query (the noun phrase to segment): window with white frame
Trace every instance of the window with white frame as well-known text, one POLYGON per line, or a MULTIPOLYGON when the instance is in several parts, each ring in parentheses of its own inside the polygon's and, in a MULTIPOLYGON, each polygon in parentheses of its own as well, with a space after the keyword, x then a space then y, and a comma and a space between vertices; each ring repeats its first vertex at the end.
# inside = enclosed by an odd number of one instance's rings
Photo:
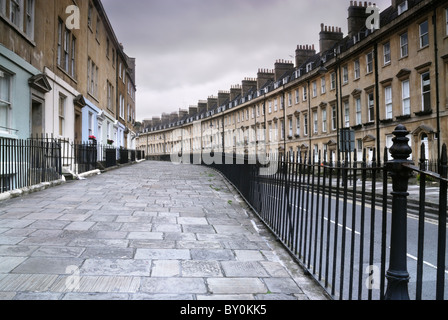
POLYGON ((354 66, 354 79, 359 79, 361 75, 360 64, 360 62, 358 58, 356 61, 355 59, 354 66))
POLYGON ((393 114, 392 93, 392 86, 389 86, 385 88, 385 97, 386 115, 386 119, 391 119, 393 118, 393 114))
POLYGON ((301 132, 301 126, 300 119, 301 121, 300 116, 301 115, 297 115, 296 120, 296 135, 299 136, 300 136, 301 132))
POLYGON ((430 72, 426 72, 421 75, 422 96, 422 111, 428 111, 432 109, 431 106, 431 87, 430 72))
POLYGON ((21 30, 23 30, 23 8, 24 10, 23 0, 10 0, 10 22, 14 24, 15 26, 21 30))
POLYGON ((410 115, 411 113, 410 94, 410 80, 406 80, 402 81, 402 103, 403 115, 410 115))
POLYGON ((98 94, 98 72, 99 74, 98 68, 93 61, 89 58, 88 61, 88 73, 87 71, 88 77, 88 93, 96 97, 98 94))
POLYGON ((96 40, 99 41, 100 39, 100 19, 101 18, 97 17, 96 24, 96 40))
POLYGON ((76 43, 76 39, 73 35, 72 38, 71 55, 70 60, 71 58, 70 69, 70 75, 74 78, 76 78, 76 43))
POLYGON ((348 101, 344 101, 344 112, 345 118, 344 116, 345 122, 345 128, 349 128, 350 126, 350 108, 349 103, 348 101))
POLYGON ((94 113, 90 112, 88 114, 88 131, 89 137, 94 135, 93 126, 94 128, 94 119, 93 114, 94 113))
POLYGON ((26 29, 25 31, 28 37, 32 39, 34 39, 34 16, 35 4, 35 0, 27 0, 26 13, 26 18, 25 16, 26 22, 26 29))
POLYGON ((445 11, 445 16, 446 30, 446 34, 448 37, 448 8, 446 8, 445 11))
POLYGON ((274 126, 274 141, 278 141, 278 123, 276 122, 274 126))
POLYGON ((289 137, 292 137, 293 135, 293 121, 292 117, 288 119, 289 125, 289 137))
POLYGON ((366 72, 369 73, 373 72, 373 52, 371 52, 366 55, 366 70, 367 68, 366 72))
POLYGON ((332 106, 331 123, 332 121, 332 129, 334 132, 337 128, 337 113, 336 106, 332 106))
POLYGON ((308 93, 307 94, 308 89, 307 91, 307 86, 303 86, 303 101, 307 101, 308 93))
POLYGON ((0 14, 4 16, 6 15, 6 0, 0 0, 0 14))
POLYGON ((89 4, 88 11, 88 27, 92 28, 92 22, 93 10, 93 6, 90 2, 89 4))
POLYGON ((327 78, 323 77, 321 79, 321 94, 325 94, 326 92, 326 79, 327 78))
POLYGON ((327 131, 327 109, 325 108, 323 109, 322 110, 322 132, 326 133, 327 131))
POLYGON ((108 81, 107 82, 107 109, 108 109, 112 111, 113 109, 113 92, 114 92, 112 84, 108 81))
POLYGON ((67 98, 63 95, 61 94, 59 97, 59 104, 58 108, 59 120, 59 136, 64 136, 65 130, 65 122, 66 104, 66 100, 67 98))
POLYGON ((63 27, 64 23, 59 18, 58 23, 58 31, 57 50, 57 63, 60 67, 62 64, 62 53, 63 35, 63 27))
POLYGON ((290 93, 292 92, 288 93, 288 106, 292 106, 292 93, 290 93))
POLYGON ((278 110, 278 101, 277 97, 274 101, 274 112, 277 112, 278 110))
POLYGON ((419 32, 420 44, 420 48, 423 48, 429 45, 429 27, 428 20, 425 21, 419 25, 419 32))
POLYGON ((336 88, 336 73, 334 72, 332 73, 331 74, 331 84, 330 86, 331 90, 335 90, 336 88))
POLYGON ((373 93, 369 93, 368 96, 368 121, 370 122, 374 122, 375 118, 375 112, 374 99, 374 95, 373 93))
POLYGON ((408 2, 407 0, 403 2, 398 5, 398 14, 400 15, 406 11, 408 10, 408 2))
POLYGON ((57 32, 58 36, 57 51, 57 60, 58 66, 71 76, 75 78, 76 72, 76 38, 72 34, 65 26, 64 22, 60 18, 58 21, 58 28, 57 32))
POLYGON ((295 91, 295 103, 298 104, 300 102, 300 98, 299 91, 297 88, 295 91))
POLYGON ((308 116, 306 113, 304 116, 304 135, 307 136, 308 136, 308 116))
POLYGON ((385 65, 389 64, 391 61, 391 51, 390 42, 387 43, 383 45, 384 64, 385 65))
POLYGON ((313 92, 312 90, 313 94, 313 98, 317 97, 317 83, 315 80, 312 84, 312 88, 313 92))
POLYGON ((310 64, 309 62, 306 66, 306 71, 308 74, 308 72, 312 71, 313 67, 313 63, 311 62, 310 64))
POLYGON ((359 97, 355 99, 356 109, 356 125, 361 125, 362 123, 362 109, 361 98, 359 97))
POLYGON ((285 138, 285 125, 284 120, 282 120, 280 121, 281 125, 281 140, 284 140, 285 138))
POLYGON ((120 94, 119 98, 120 106, 120 110, 119 114, 120 118, 125 119, 125 102, 124 97, 120 94))
POLYGON ((318 113, 319 112, 315 111, 313 113, 313 130, 314 134, 318 134, 318 113))
POLYGON ((408 56, 408 34, 407 32, 401 35, 400 36, 400 52, 401 58, 408 56))
POLYGON ((268 103, 268 110, 269 114, 272 113, 272 103, 270 100, 268 103))
POLYGON ((63 54, 61 67, 67 72, 69 71, 70 51, 70 34, 69 30, 65 28, 64 30, 63 43, 63 54))
POLYGON ((12 106, 10 97, 11 93, 11 76, 8 74, 0 70, 0 132, 6 133, 10 133, 9 131, 11 124, 11 120, 12 106))
POLYGON ((348 67, 346 64, 345 67, 344 65, 342 69, 343 75, 343 84, 347 84, 349 80, 349 76, 348 67))

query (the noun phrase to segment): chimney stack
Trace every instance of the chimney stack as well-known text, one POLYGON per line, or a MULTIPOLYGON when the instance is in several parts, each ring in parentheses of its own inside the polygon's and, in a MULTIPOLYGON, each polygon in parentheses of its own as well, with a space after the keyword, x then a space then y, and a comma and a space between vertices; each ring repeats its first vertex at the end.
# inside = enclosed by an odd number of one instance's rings
POLYGON ((359 31, 365 27, 366 21, 369 17, 369 13, 365 13, 368 6, 372 6, 372 3, 370 1, 369 3, 360 1, 350 1, 350 6, 348 9, 348 36, 351 37, 355 36, 359 31))
POLYGON ((179 119, 179 114, 176 112, 172 112, 169 116, 169 122, 172 123, 177 122, 179 119))
POLYGON ((218 100, 218 98, 214 96, 210 96, 209 98, 208 96, 207 103, 207 111, 212 110, 212 109, 216 104, 217 106, 218 100))
POLYGON ((179 120, 181 120, 185 118, 187 115, 188 117, 189 111, 187 110, 179 109, 179 117, 178 115, 179 120))
POLYGON ((242 97, 245 97, 248 93, 250 90, 254 88, 256 91, 257 85, 257 80, 252 78, 245 78, 242 82, 242 97))
POLYGON ((322 22, 321 26, 320 39, 320 52, 323 53, 327 51, 333 47, 334 45, 343 40, 343 36, 342 29, 338 27, 330 26, 325 26, 322 22))
POLYGON ((228 91, 219 91, 218 94, 218 107, 220 107, 224 105, 230 98, 230 92, 228 91))
POLYGON ((259 69, 257 75, 257 90, 259 90, 266 85, 269 81, 273 81, 275 78, 275 74, 274 70, 266 69, 259 69))
POLYGON ((241 85, 232 85, 230 91, 230 101, 232 101, 236 99, 242 92, 241 85))
POLYGON ((160 117, 153 117, 152 120, 153 127, 157 127, 157 126, 161 125, 161 121, 160 117))
POLYGON ((203 113, 207 112, 207 101, 200 100, 198 103, 198 112, 202 114, 203 113))
POLYGON ((189 106, 189 115, 190 117, 195 115, 198 111, 198 107, 196 106, 189 106))
POLYGON ((164 125, 168 124, 170 120, 170 115, 166 113, 163 113, 162 116, 162 121, 161 119, 162 123, 160 124, 164 125))
POLYGON ((293 70, 294 69, 294 65, 292 61, 289 61, 281 59, 279 60, 277 60, 275 64, 274 71, 275 81, 276 81, 280 80, 283 75, 288 72, 293 70))
POLYGON ((298 45, 295 53, 296 57, 295 58, 296 68, 298 68, 302 65, 308 60, 315 55, 316 55, 316 51, 314 45, 298 45))

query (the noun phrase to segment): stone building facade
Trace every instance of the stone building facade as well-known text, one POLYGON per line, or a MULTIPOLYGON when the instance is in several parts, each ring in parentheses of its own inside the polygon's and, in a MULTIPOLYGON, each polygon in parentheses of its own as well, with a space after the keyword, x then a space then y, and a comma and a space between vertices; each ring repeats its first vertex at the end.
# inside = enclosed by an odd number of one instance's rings
POLYGON ((135 147, 136 132, 134 128, 136 108, 135 101, 135 59, 128 57, 117 38, 103 6, 100 0, 0 0, 0 79, 2 88, 0 110, 0 136, 13 139, 26 139, 33 135, 46 134, 72 141, 87 141, 90 136, 96 136, 98 143, 104 144, 113 140, 116 147, 135 147), (120 105, 126 106, 120 109, 120 105))
POLYGON ((138 147, 153 156, 180 152, 191 153, 215 151, 236 152, 247 152, 263 145, 266 152, 312 151, 317 161, 319 150, 323 160, 337 159, 339 150, 356 152, 357 158, 361 160, 363 149, 367 151, 367 162, 384 156, 384 148, 392 146, 392 133, 398 124, 404 124, 410 132, 409 136, 414 162, 420 158, 420 144, 425 145, 427 161, 437 160, 441 145, 448 142, 448 1, 420 0, 392 0, 391 6, 380 13, 380 29, 366 28, 366 22, 370 16, 367 2, 350 1, 348 12, 348 34, 344 36, 341 27, 321 25, 319 37, 319 51, 312 45, 297 45, 295 61, 276 60, 273 69, 258 69, 257 78, 243 80, 241 85, 232 86, 230 90, 220 92, 221 99, 201 102, 171 119, 165 116, 144 121, 145 129, 139 135, 138 147))

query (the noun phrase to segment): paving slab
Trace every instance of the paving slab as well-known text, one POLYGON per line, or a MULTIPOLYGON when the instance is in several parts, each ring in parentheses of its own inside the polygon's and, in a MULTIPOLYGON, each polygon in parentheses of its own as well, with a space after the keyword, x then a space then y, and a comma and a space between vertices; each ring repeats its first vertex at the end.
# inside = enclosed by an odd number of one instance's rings
POLYGON ((221 176, 211 169, 198 166, 174 165, 170 163, 146 161, 136 165, 127 166, 82 180, 71 182, 21 197, 0 202, 0 299, 5 300, 304 300, 328 300, 323 291, 293 260, 221 176))

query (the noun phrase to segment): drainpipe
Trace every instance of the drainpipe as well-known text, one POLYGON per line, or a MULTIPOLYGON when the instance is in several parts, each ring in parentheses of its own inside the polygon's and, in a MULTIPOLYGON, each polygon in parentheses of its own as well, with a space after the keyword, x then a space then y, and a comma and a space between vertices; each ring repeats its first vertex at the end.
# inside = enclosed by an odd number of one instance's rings
POLYGON ((381 161, 381 148, 380 127, 380 111, 379 90, 379 84, 378 63, 378 45, 375 41, 374 47, 374 51, 375 71, 375 83, 376 91, 375 89, 376 111, 376 126, 377 146, 377 161, 381 161))
POLYGON ((441 153, 441 138, 440 133, 441 135, 440 112, 440 105, 439 72, 438 50, 437 27, 437 7, 434 7, 434 12, 432 20, 433 24, 434 40, 435 62, 435 66, 436 88, 436 98, 437 120, 437 133, 438 137, 437 142, 438 153, 437 155, 439 168, 440 167, 441 153))

